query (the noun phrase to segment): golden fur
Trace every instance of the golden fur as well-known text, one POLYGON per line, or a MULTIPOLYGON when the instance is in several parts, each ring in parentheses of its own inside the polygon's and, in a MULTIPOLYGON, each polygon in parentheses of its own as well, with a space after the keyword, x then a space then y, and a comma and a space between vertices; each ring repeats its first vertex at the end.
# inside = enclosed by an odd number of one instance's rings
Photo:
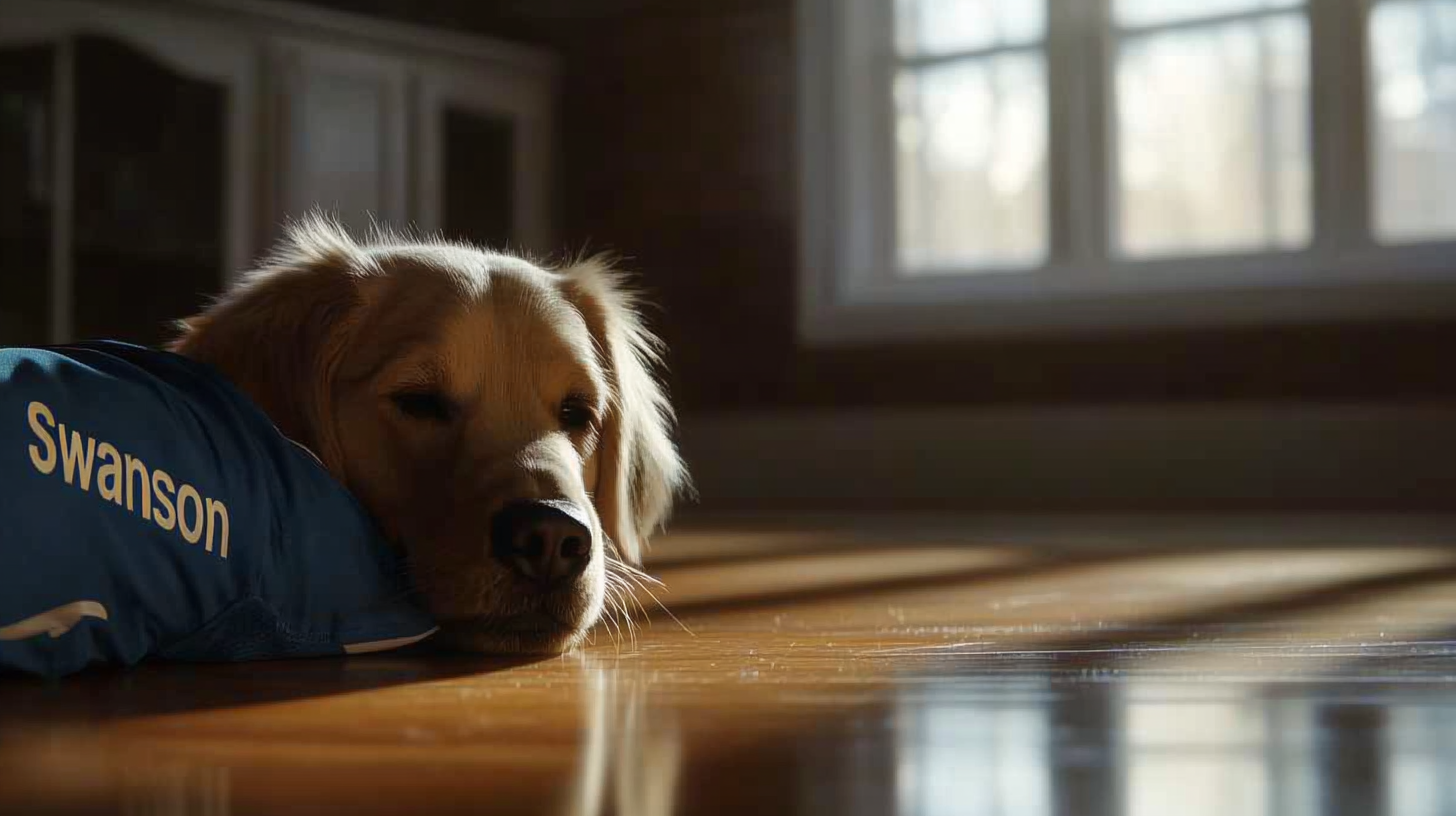
POLYGON ((360 498, 387 536, 407 553, 413 579, 448 643, 484 651, 551 652, 572 648, 600 618, 610 590, 624 590, 650 536, 665 520, 687 476, 670 434, 674 414, 654 371, 660 362, 658 342, 644 326, 622 277, 602 258, 579 260, 554 268, 456 243, 379 233, 359 241, 322 216, 295 223, 275 253, 203 313, 184 322, 173 350, 218 368, 258 403, 284 433, 314 451, 333 474, 360 498), (567 499, 588 510, 593 534, 592 560, 586 572, 564 589, 544 594, 519 582, 489 555, 490 518, 505 502, 519 499, 567 499), (588 417, 568 428, 562 417, 588 417))

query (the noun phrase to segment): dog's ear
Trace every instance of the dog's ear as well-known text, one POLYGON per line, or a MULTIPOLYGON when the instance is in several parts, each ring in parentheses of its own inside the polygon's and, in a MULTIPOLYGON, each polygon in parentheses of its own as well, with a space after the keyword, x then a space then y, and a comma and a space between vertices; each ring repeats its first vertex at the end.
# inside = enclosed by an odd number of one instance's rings
POLYGON ((179 322, 180 336, 169 345, 170 350, 213 366, 251 398, 268 414, 282 433, 313 451, 331 471, 341 475, 342 452, 332 417, 332 387, 362 305, 363 284, 377 269, 343 228, 319 215, 292 224, 271 256, 200 314, 179 322))
POLYGON ((572 263, 561 271, 564 292, 582 314, 592 334, 611 388, 595 458, 596 483, 589 485, 603 528, 623 562, 640 566, 649 537, 667 520, 679 491, 689 488, 688 474, 671 436, 675 414, 654 369, 661 364, 661 343, 640 320, 636 298, 607 259, 599 256, 572 263))

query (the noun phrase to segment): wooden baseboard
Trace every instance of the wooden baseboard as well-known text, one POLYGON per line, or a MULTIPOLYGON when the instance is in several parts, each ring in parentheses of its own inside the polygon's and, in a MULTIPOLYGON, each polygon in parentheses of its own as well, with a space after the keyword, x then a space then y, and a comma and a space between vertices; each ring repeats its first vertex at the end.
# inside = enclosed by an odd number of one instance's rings
POLYGON ((765 413, 683 417, 679 438, 700 495, 685 511, 713 512, 737 508, 876 511, 1081 512, 1444 512, 1456 507, 1456 403, 1329 405, 1166 405, 765 413))

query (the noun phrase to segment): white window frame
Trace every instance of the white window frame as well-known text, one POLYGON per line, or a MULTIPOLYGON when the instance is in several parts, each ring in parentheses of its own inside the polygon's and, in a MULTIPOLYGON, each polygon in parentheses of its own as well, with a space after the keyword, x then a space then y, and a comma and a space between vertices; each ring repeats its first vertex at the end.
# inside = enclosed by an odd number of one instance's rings
POLYGON ((799 59, 800 254, 799 325, 801 340, 814 345, 1056 331, 1456 316, 1456 240, 1386 246, 1376 241, 1371 214, 1373 116, 1367 115, 1369 13, 1378 0, 1307 0, 1310 29, 1312 232, 1309 246, 1298 250, 1133 260, 1112 257, 1112 75, 1115 53, 1107 0, 1047 0, 1048 153, 1048 260, 1034 269, 909 276, 895 274, 892 73, 894 63, 891 0, 797 0, 799 59), (1102 218, 1072 217, 1074 213, 1100 213, 1102 218))

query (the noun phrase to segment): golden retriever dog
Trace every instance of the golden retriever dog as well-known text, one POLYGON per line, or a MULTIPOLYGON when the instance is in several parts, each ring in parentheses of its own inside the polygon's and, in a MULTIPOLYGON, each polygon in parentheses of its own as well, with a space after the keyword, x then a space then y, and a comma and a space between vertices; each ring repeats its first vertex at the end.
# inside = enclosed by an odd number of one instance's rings
POLYGON ((636 297, 609 263, 598 257, 552 267, 458 243, 379 233, 360 240, 320 215, 293 224, 274 254, 199 315, 184 321, 172 351, 212 365, 255 400, 285 435, 309 448, 360 501, 407 558, 415 588, 442 627, 437 639, 458 648, 499 653, 553 653, 574 648, 601 617, 607 602, 626 598, 649 537, 663 523, 688 476, 670 435, 674 414, 656 374, 661 346, 639 318, 636 297))

